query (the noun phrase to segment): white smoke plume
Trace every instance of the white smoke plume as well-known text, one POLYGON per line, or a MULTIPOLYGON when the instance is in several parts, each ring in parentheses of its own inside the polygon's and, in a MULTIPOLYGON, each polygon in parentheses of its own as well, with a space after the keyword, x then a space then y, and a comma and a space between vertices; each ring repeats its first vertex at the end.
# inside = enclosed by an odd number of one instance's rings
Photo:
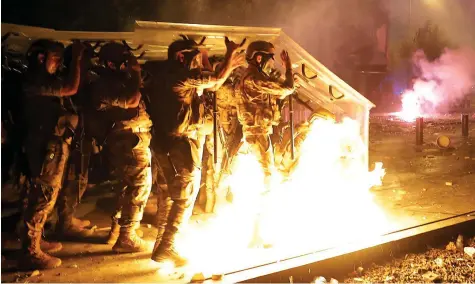
POLYGON ((425 55, 423 51, 419 50, 413 55, 413 66, 416 73, 416 78, 413 82, 412 89, 406 91, 402 96, 403 109, 402 113, 407 117, 413 118, 417 116, 445 112, 455 105, 459 103, 472 91, 475 84, 475 50, 471 48, 461 48, 457 49, 446 49, 442 55, 434 61, 430 62, 425 55))

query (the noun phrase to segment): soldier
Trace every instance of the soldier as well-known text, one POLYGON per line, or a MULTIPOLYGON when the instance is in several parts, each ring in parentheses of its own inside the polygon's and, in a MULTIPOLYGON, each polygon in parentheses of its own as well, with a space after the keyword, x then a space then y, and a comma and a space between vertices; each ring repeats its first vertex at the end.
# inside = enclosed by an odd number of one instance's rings
POLYGON ((173 42, 168 49, 168 75, 154 88, 161 93, 151 96, 151 104, 158 107, 151 112, 155 128, 156 139, 154 143, 158 160, 167 181, 166 193, 159 193, 158 217, 158 233, 152 258, 154 261, 161 262, 169 260, 177 266, 185 265, 187 261, 176 251, 175 242, 176 236, 182 225, 188 221, 198 192, 202 154, 205 135, 211 133, 212 126, 205 122, 202 94, 204 89, 218 89, 235 68, 244 63, 243 57, 236 52, 238 45, 226 38, 227 51, 223 68, 218 72, 202 72, 202 54, 196 41, 186 38, 173 42))
POLYGON ((238 106, 238 118, 243 127, 243 135, 244 139, 249 145, 251 151, 258 159, 264 171, 266 179, 265 181, 266 189, 269 190, 271 172, 273 167, 273 153, 270 138, 273 124, 280 119, 279 107, 277 105, 277 99, 281 100, 294 92, 294 85, 291 62, 287 52, 285 50, 280 54, 286 69, 285 82, 281 82, 276 78, 272 77, 274 56, 274 47, 270 42, 260 41, 255 41, 250 44, 246 51, 246 59, 249 64, 247 70, 242 76, 241 81, 236 90, 240 96, 241 100, 238 106))
POLYGON ((99 53, 99 61, 106 66, 99 71, 99 78, 91 86, 91 95, 97 110, 94 119, 88 121, 95 126, 89 128, 94 129, 92 134, 98 143, 104 146, 104 150, 114 168, 113 173, 122 183, 122 190, 118 197, 117 210, 114 214, 110 237, 118 236, 112 249, 117 252, 133 252, 146 251, 148 247, 147 243, 137 235, 135 229, 139 226, 142 219, 144 210, 151 188, 151 152, 149 148, 151 136, 150 131, 152 124, 146 111, 140 90, 141 84, 141 69, 135 56, 123 44, 111 42, 103 46, 99 53))
MULTIPOLYGON (((272 127, 280 118, 280 110, 279 101, 283 99, 294 92, 294 84, 291 61, 288 54, 284 49, 281 53, 281 58, 285 67, 285 81, 281 82, 274 74, 273 64, 274 58, 274 47, 270 42, 260 41, 250 43, 246 51, 246 59, 248 63, 248 67, 242 76, 239 84, 237 85, 236 92, 240 98, 238 106, 238 119, 242 126, 243 138, 249 147, 250 151, 256 156, 263 169, 265 177, 264 183, 266 192, 270 191, 270 181, 272 170, 274 166, 273 150, 270 135, 272 132, 272 127)), ((255 227, 255 234, 249 246, 254 247, 264 245, 262 240, 259 235, 259 217, 257 217, 255 227)))
MULTIPOLYGON (((90 102, 89 85, 96 76, 92 69, 92 59, 94 55, 94 51, 91 45, 85 44, 86 48, 81 61, 81 77, 78 94, 68 101, 70 107, 75 109, 80 114, 79 125, 77 130, 78 134, 73 138, 73 147, 71 151, 71 155, 68 172, 63 189, 60 193, 58 199, 58 218, 57 233, 62 238, 87 237, 92 235, 93 231, 85 228, 90 225, 90 220, 81 220, 73 216, 81 198, 85 191, 88 181, 88 172, 89 156, 92 149, 92 138, 84 132, 85 108, 90 107, 90 102)), ((71 68, 70 62, 72 55, 72 49, 69 45, 64 53, 66 69, 71 68)))
POLYGON ((21 261, 23 268, 36 269, 54 268, 61 265, 61 259, 45 254, 40 246, 43 228, 49 214, 54 207, 59 192, 62 186, 65 168, 68 160, 70 147, 73 135, 78 122, 77 116, 64 108, 62 103, 64 98, 76 94, 79 86, 80 78, 80 61, 84 47, 79 43, 73 43, 73 62, 67 78, 63 80, 56 74, 61 63, 61 58, 64 47, 60 43, 47 40, 39 40, 33 44, 29 51, 29 67, 23 89, 26 97, 25 118, 27 129, 27 135, 25 146, 29 167, 30 188, 27 194, 27 203, 24 215, 26 233, 22 241, 23 255, 21 261))

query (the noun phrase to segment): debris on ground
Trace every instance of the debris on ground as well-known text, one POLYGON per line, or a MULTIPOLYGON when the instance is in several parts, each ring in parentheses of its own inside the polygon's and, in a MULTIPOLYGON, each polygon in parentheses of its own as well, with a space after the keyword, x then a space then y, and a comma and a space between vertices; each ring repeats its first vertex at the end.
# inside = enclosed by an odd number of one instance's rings
POLYGON ((446 250, 451 251, 456 251, 457 249, 454 242, 448 242, 450 243, 446 246, 446 250))
POLYGON ((78 265, 76 264, 72 264, 74 265, 69 266, 69 268, 78 268, 78 265))
POLYGON ((473 247, 465 247, 464 249, 464 253, 471 257, 472 259, 473 257, 473 256, 475 253, 475 248, 473 247))
MULTIPOLYGON (((475 238, 469 238, 466 243, 467 245, 462 252, 458 251, 455 243, 451 242, 445 247, 437 248, 433 248, 423 253, 417 254, 409 254, 404 257, 395 259, 390 263, 382 265, 374 265, 364 270, 364 275, 356 277, 349 277, 343 282, 348 283, 392 283, 425 282, 475 283, 475 261, 474 257, 475 251, 475 238)), ((464 238, 458 238, 459 240, 464 238)))
POLYGON ((318 276, 320 277, 315 277, 313 281, 310 283, 321 284, 327 283, 326 277, 325 279, 323 276, 318 276))
POLYGON ((38 270, 34 270, 29 276, 29 277, 33 277, 38 276, 40 275, 40 271, 38 270))
POLYGON ((205 277, 203 273, 199 272, 200 273, 195 273, 192 278, 191 281, 192 282, 201 282, 205 281, 206 278, 205 277))

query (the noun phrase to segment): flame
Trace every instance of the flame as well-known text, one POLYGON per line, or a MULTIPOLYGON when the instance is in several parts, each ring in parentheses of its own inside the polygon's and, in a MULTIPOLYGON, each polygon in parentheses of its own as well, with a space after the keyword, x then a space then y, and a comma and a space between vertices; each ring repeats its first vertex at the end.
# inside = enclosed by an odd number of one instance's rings
POLYGON ((441 97, 438 93, 437 84, 435 81, 427 81, 417 80, 414 85, 413 89, 405 91, 402 95, 402 111, 397 114, 400 118, 406 121, 410 122, 414 121, 418 117, 423 117, 427 115, 434 107, 438 106, 441 102, 441 97))
POLYGON ((377 235, 385 231, 387 222, 383 213, 373 201, 369 190, 372 186, 380 185, 385 173, 381 163, 376 163, 375 170, 368 173, 365 156, 367 149, 360 136, 360 127, 356 121, 346 118, 340 123, 321 119, 313 122, 305 140, 301 146, 300 158, 291 179, 285 179, 274 169, 271 192, 264 194, 264 174, 256 158, 244 149, 236 156, 233 173, 225 182, 230 185, 234 197, 232 203, 222 201, 214 216, 202 222, 190 222, 178 239, 178 250, 190 260, 190 269, 198 271, 209 277, 211 273, 219 274, 251 267, 271 261, 291 257, 340 242, 377 235), (248 246, 258 236, 266 244, 273 245, 268 249, 252 249, 248 246))

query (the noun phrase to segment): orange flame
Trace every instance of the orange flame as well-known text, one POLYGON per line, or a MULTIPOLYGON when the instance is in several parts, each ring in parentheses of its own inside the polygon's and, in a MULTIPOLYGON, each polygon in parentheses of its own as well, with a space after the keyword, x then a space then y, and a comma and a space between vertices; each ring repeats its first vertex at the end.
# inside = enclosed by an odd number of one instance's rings
POLYGON ((234 197, 232 203, 222 201, 215 216, 201 223, 191 222, 184 233, 179 236, 179 249, 191 262, 190 268, 206 274, 223 273, 251 267, 267 262, 294 256, 340 242, 361 237, 373 236, 385 230, 386 221, 384 215, 372 200, 372 196, 369 190, 372 186, 380 185, 385 173, 381 163, 377 163, 374 171, 368 172, 365 156, 367 149, 360 136, 360 127, 356 121, 346 118, 340 123, 327 120, 317 120, 312 123, 311 128, 301 147, 301 155, 291 179, 285 180, 274 170, 271 192, 264 195, 264 174, 256 158, 242 150, 235 159, 233 175, 225 182, 230 185, 234 197), (249 244, 256 236, 262 238, 263 242, 273 246, 269 249, 250 249, 249 244))

